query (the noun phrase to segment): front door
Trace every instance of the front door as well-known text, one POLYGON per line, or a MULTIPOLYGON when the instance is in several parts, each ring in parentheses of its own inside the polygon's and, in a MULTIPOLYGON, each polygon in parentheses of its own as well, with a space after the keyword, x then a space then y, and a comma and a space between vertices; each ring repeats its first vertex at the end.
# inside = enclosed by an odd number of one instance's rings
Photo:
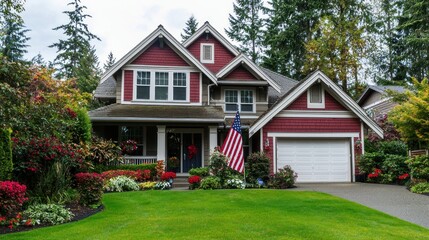
POLYGON ((177 173, 188 173, 190 169, 202 166, 202 133, 176 132, 168 132, 167 139, 167 171, 173 171, 177 173))

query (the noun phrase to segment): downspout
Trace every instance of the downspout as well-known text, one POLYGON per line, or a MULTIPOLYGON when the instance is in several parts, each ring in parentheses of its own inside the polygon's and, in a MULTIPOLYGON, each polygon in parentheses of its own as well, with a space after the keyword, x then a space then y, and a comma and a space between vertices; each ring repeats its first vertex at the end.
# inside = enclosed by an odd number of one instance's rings
POLYGON ((217 84, 213 83, 211 85, 210 83, 207 87, 208 94, 207 105, 210 105, 210 88, 215 85, 217 84))

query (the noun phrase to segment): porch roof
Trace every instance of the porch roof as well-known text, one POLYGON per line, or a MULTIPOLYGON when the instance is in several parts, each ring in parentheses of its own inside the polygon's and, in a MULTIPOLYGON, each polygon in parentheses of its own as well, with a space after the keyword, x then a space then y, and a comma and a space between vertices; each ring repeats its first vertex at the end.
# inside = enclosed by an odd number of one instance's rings
POLYGON ((152 105, 143 105, 121 104, 113 104, 90 111, 89 112, 89 116, 92 122, 119 122, 123 121, 132 122, 162 122, 199 123, 224 123, 224 114, 221 107, 205 106, 174 106, 152 105))

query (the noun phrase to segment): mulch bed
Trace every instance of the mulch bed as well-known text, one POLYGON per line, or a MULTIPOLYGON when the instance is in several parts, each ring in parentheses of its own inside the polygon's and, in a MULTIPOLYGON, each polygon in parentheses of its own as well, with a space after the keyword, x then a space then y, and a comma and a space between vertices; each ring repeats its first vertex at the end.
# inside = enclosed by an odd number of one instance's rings
MULTIPOLYGON (((103 205, 102 205, 97 208, 92 208, 76 204, 69 204, 65 207, 70 209, 70 210, 74 215, 72 222, 81 220, 97 213, 103 210, 104 209, 103 205)), ((6 226, 0 226, 0 234, 4 234, 16 232, 27 231, 35 229, 50 226, 52 225, 45 225, 41 224, 43 225, 29 226, 19 226, 12 229, 10 229, 6 226)))

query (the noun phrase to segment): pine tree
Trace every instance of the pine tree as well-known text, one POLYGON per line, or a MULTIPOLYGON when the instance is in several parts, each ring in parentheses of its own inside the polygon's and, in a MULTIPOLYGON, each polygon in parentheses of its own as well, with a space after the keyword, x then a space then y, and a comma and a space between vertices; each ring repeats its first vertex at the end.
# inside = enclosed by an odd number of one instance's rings
POLYGON ((398 50, 398 59, 406 68, 405 76, 409 81, 411 77, 415 77, 418 79, 423 79, 429 77, 429 1, 425 0, 405 0, 401 2, 403 5, 403 12, 399 18, 399 22, 398 29, 401 36, 397 44, 398 50))
POLYGON ((20 14, 24 9, 23 5, 25 1, 17 0, 5 0, 0 2, 0 52, 11 61, 23 61, 23 55, 27 52, 25 48, 29 46, 25 44, 30 38, 25 35, 29 30, 24 28, 24 22, 20 14))
POLYGON ((69 18, 70 22, 52 29, 55 30, 62 30, 67 37, 67 38, 51 45, 48 47, 57 48, 57 55, 54 62, 57 67, 57 73, 56 77, 61 78, 77 78, 77 83, 81 90, 87 92, 92 92, 95 88, 98 82, 98 78, 93 78, 88 76, 93 76, 99 72, 98 67, 98 59, 95 55, 95 51, 89 42, 93 39, 100 40, 97 36, 93 34, 88 30, 88 26, 84 22, 85 19, 91 16, 82 12, 87 8, 80 4, 80 0, 74 0, 67 5, 73 6, 73 10, 64 12, 69 18), (88 77, 87 80, 83 77, 88 77))
POLYGON ((30 38, 25 35, 29 30, 25 29, 22 21, 16 21, 16 19, 11 19, 7 18, 5 22, 5 30, 6 28, 5 34, 2 40, 2 45, 1 50, 2 54, 6 57, 11 61, 22 61, 25 53, 27 52, 26 47, 29 47, 26 43, 30 38))
POLYGON ((312 40, 313 36, 313 30, 320 19, 326 12, 329 5, 329 1, 323 0, 301 1, 303 0, 273 0, 269 3, 269 7, 265 9, 267 16, 266 24, 267 28, 264 35, 264 42, 265 50, 262 65, 265 67, 295 79, 301 79, 306 75, 302 72, 305 60, 306 51, 305 44, 312 40))
POLYGON ((182 43, 184 42, 191 36, 195 33, 198 28, 198 23, 195 17, 193 15, 185 22, 186 26, 183 30, 184 33, 182 35, 181 33, 182 43))
POLYGON ((229 37, 233 40, 237 41, 240 45, 239 47, 240 51, 250 56, 253 61, 256 62, 260 59, 260 55, 262 50, 263 31, 263 20, 261 16, 263 8, 263 0, 237 0, 236 3, 233 3, 233 9, 234 15, 230 14, 229 17, 229 22, 230 26, 227 30, 226 28, 225 31, 229 37))
POLYGON ((108 58, 106 62, 103 67, 104 71, 106 71, 110 69, 114 64, 116 60, 116 58, 114 58, 113 54, 111 51, 108 55, 108 58))

